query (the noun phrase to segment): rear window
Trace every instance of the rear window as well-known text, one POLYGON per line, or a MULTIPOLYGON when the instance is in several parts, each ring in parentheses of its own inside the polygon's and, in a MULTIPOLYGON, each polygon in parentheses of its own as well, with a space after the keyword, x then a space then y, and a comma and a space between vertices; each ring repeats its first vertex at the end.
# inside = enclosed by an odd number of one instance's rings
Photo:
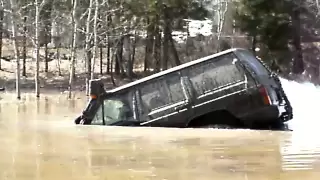
POLYGON ((244 61, 248 63, 256 74, 259 75, 268 75, 270 73, 262 64, 259 59, 256 58, 251 52, 244 50, 239 50, 235 52, 238 57, 241 61, 244 61))
POLYGON ((193 66, 187 69, 183 70, 183 73, 187 75, 190 79, 191 83, 195 90, 197 95, 199 96, 223 87, 233 84, 246 81, 245 73, 242 68, 238 67, 236 64, 237 60, 234 54, 230 53, 222 56, 216 57, 216 59, 207 61, 193 66))

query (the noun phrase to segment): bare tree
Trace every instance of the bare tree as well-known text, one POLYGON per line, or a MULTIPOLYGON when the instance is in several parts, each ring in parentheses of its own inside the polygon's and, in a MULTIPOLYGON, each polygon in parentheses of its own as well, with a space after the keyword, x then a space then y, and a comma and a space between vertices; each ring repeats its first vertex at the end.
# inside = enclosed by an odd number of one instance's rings
POLYGON ((3 1, 1 1, 0 8, 0 70, 2 69, 1 65, 2 55, 2 50, 3 34, 3 28, 4 12, 4 8, 3 1))
POLYGON ((36 97, 40 97, 40 88, 39 75, 39 71, 40 53, 40 47, 39 38, 40 22, 40 9, 43 7, 44 3, 45 0, 43 0, 41 4, 40 5, 39 0, 35 0, 35 42, 35 46, 36 64, 35 81, 35 89, 36 97))
POLYGON ((86 95, 89 95, 89 83, 91 72, 91 58, 90 41, 91 37, 90 36, 90 29, 91 13, 93 4, 93 0, 90 0, 89 4, 90 3, 88 11, 86 26, 85 39, 85 43, 86 61, 86 91, 86 95))
POLYGON ((72 90, 74 82, 75 66, 76 52, 77 34, 77 28, 78 24, 76 20, 76 14, 77 4, 77 0, 73 0, 72 18, 73 30, 72 41, 71 54, 70 71, 69 88, 68 98, 71 98, 72 90))
POLYGON ((228 9, 228 1, 226 0, 217 0, 216 4, 217 8, 216 12, 218 16, 218 20, 217 35, 217 42, 218 46, 217 51, 219 51, 220 47, 220 43, 221 35, 223 30, 225 19, 226 14, 228 9))
POLYGON ((16 5, 14 0, 10 0, 10 11, 11 13, 10 18, 12 29, 12 35, 14 51, 16 62, 16 91, 17 99, 21 99, 20 82, 20 61, 19 56, 20 58, 19 52, 17 38, 17 30, 16 25, 14 19, 15 19, 14 14, 15 16, 14 12, 16 12, 16 5))
POLYGON ((23 65, 22 63, 23 68, 22 72, 22 76, 26 77, 26 66, 27 50, 27 38, 26 36, 27 32, 27 28, 26 24, 27 22, 27 18, 25 15, 23 18, 23 65))
POLYGON ((95 5, 94 22, 93 26, 94 40, 93 49, 92 62, 91 64, 92 66, 90 79, 93 79, 94 77, 94 70, 96 57, 97 49, 98 38, 97 31, 97 22, 99 10, 99 1, 97 0, 95 0, 95 5))

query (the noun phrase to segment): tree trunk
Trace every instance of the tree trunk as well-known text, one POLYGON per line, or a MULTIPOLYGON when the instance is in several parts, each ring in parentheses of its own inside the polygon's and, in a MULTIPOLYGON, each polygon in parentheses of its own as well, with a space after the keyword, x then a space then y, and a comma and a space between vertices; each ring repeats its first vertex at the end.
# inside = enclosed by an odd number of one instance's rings
POLYGON ((217 39, 217 51, 218 53, 221 49, 220 48, 220 41, 222 33, 223 27, 225 22, 225 18, 228 8, 228 2, 220 0, 218 0, 217 5, 218 3, 218 10, 217 10, 219 18, 218 19, 217 39))
POLYGON ((97 24, 99 8, 99 1, 97 0, 95 0, 95 5, 94 22, 93 27, 94 39, 93 50, 92 61, 91 65, 92 64, 91 74, 90 78, 91 80, 94 79, 94 70, 96 57, 97 49, 98 39, 97 28, 97 24))
POLYGON ((116 55, 115 60, 116 58, 115 67, 115 74, 118 75, 123 74, 124 72, 123 65, 122 67, 123 57, 123 44, 124 38, 121 34, 120 40, 119 38, 116 48, 116 55))
POLYGON ((51 41, 51 35, 50 31, 51 27, 51 14, 53 11, 53 1, 49 2, 44 3, 43 1, 42 3, 42 7, 41 7, 39 15, 40 15, 40 20, 43 24, 44 31, 43 32, 42 30, 44 39, 41 40, 45 40, 40 43, 40 44, 44 44, 45 48, 45 57, 44 61, 45 65, 45 70, 43 70, 47 73, 49 69, 48 63, 49 59, 48 54, 48 45, 51 41))
POLYGON ((26 77, 26 65, 27 49, 27 36, 26 38, 27 32, 27 27, 26 25, 27 21, 27 17, 25 15, 23 25, 23 63, 22 76, 26 77))
POLYGON ((45 64, 45 72, 48 73, 48 68, 49 70, 48 63, 48 45, 47 38, 48 40, 47 30, 45 33, 45 41, 46 41, 44 45, 45 45, 45 60, 44 58, 45 64))
POLYGON ((133 66, 131 56, 131 44, 130 35, 126 35, 125 37, 124 35, 124 42, 125 58, 127 61, 127 65, 126 69, 128 78, 131 80, 132 80, 133 72, 133 66))
POLYGON ((135 60, 136 49, 137 43, 138 39, 137 41, 138 37, 137 32, 136 30, 134 36, 134 41, 132 45, 132 54, 131 58, 132 66, 132 71, 133 71, 135 60))
MULTIPOLYGON (((100 66, 100 75, 103 75, 103 50, 105 39, 104 40, 103 36, 99 35, 98 42, 99 40, 99 46, 98 44, 99 50, 99 54, 100 64, 99 62, 100 66)), ((99 13, 98 18, 99 16, 99 21, 98 25, 99 23, 98 29, 100 30, 102 27, 101 13, 99 13)), ((100 31, 99 32, 100 34, 100 31)))
POLYGON ((57 61, 58 75, 61 76, 62 76, 61 69, 61 52, 60 54, 61 43, 60 30, 58 27, 57 29, 56 44, 55 42, 56 46, 56 53, 57 61))
POLYGON ((90 47, 91 49, 91 45, 90 40, 91 42, 90 33, 90 29, 91 13, 93 4, 93 0, 90 0, 90 3, 88 11, 86 26, 86 32, 85 43, 86 61, 86 95, 89 95, 89 83, 91 72, 91 52, 90 47))
POLYGON ((146 17, 147 19, 147 36, 145 42, 145 51, 144 68, 144 72, 148 71, 150 60, 151 62, 153 49, 154 39, 154 35, 153 37, 154 29, 154 23, 151 23, 150 18, 151 17, 146 17))
POLYGON ((156 73, 160 71, 161 65, 160 63, 161 59, 161 32, 159 26, 160 22, 159 15, 156 15, 155 25, 154 32, 155 39, 153 47, 153 54, 155 62, 153 69, 154 69, 156 73))
POLYGON ((177 66, 181 64, 181 61, 180 61, 178 52, 175 46, 175 44, 174 39, 173 39, 171 30, 170 29, 169 38, 171 45, 171 51, 172 51, 175 64, 177 66))
POLYGON ((300 25, 301 27, 300 16, 300 7, 295 7, 292 12, 291 19, 292 17, 293 35, 293 39, 294 53, 293 68, 292 70, 294 74, 299 74, 303 73, 304 69, 303 57, 302 53, 301 42, 300 25))
POLYGON ((76 18, 77 0, 73 0, 72 18, 73 31, 72 40, 71 55, 70 70, 69 85, 69 89, 68 98, 71 99, 72 95, 72 89, 73 91, 75 69, 74 66, 75 66, 76 52, 77 28, 77 23, 75 18, 76 18))
MULTIPOLYGON (((99 56, 100 60, 100 75, 103 75, 103 49, 102 42, 101 44, 100 42, 99 50, 100 54, 99 52, 100 58, 99 56)), ((101 42, 101 40, 99 41, 101 42)))
POLYGON ((165 16, 164 23, 165 21, 164 26, 164 37, 162 45, 163 49, 162 54, 162 61, 161 65, 162 63, 162 68, 160 69, 165 70, 166 70, 168 66, 168 62, 169 56, 168 51, 169 53, 169 43, 170 29, 169 31, 170 22, 167 16, 165 16))
POLYGON ((113 63, 116 53, 115 51, 113 52, 112 53, 112 54, 110 58, 111 62, 110 61, 111 65, 111 72, 110 70, 111 81, 114 87, 116 87, 116 83, 114 77, 112 69, 113 63))
POLYGON ((11 16, 12 31, 12 35, 14 51, 16 62, 16 93, 17 99, 21 99, 20 82, 20 58, 17 39, 17 34, 16 30, 17 30, 15 22, 14 14, 12 13, 16 12, 15 9, 16 9, 14 0, 10 0, 11 10, 11 16))
POLYGON ((92 66, 90 79, 92 79, 90 80, 94 79, 94 68, 96 60, 98 45, 98 32, 97 28, 98 29, 97 25, 98 23, 97 24, 99 9, 99 1, 97 0, 95 0, 95 9, 94 14, 93 29, 93 33, 94 37, 93 42, 93 47, 92 64, 91 62, 92 66))
POLYGON ((60 43, 59 43, 56 48, 56 53, 57 61, 58 75, 58 76, 62 76, 61 69, 60 65, 61 67, 61 63, 60 48, 60 43))
POLYGON ((193 41, 191 37, 190 39, 189 23, 188 21, 186 26, 187 36, 185 50, 185 56, 188 57, 190 56, 188 55, 192 53, 188 52, 190 51, 188 50, 192 48, 189 48, 192 41, 193 41))
POLYGON ((36 9, 35 24, 35 45, 36 63, 35 81, 35 89, 36 97, 39 98, 40 96, 40 91, 39 74, 39 69, 40 53, 39 34, 39 19, 40 21, 39 6, 40 6, 38 0, 35 0, 36 9))
POLYGON ((110 60, 110 54, 111 50, 109 36, 108 34, 107 41, 107 74, 111 73, 110 72, 110 63, 111 65, 110 60))
POLYGON ((111 27, 112 19, 110 14, 108 15, 107 16, 107 28, 108 26, 107 35, 107 74, 111 73, 110 72, 110 68, 111 70, 112 71, 111 67, 112 65, 110 58, 111 56, 111 46, 110 35, 111 27))
POLYGON ((119 75, 121 74, 120 63, 118 63, 122 61, 121 57, 122 59, 122 49, 119 48, 123 46, 119 45, 118 46, 116 49, 117 49, 116 53, 117 51, 116 55, 115 60, 116 58, 114 70, 114 74, 119 75))
POLYGON ((1 66, 2 56, 2 52, 3 36, 3 28, 4 12, 3 6, 1 3, 0 12, 0 70, 2 70, 2 64, 1 66))

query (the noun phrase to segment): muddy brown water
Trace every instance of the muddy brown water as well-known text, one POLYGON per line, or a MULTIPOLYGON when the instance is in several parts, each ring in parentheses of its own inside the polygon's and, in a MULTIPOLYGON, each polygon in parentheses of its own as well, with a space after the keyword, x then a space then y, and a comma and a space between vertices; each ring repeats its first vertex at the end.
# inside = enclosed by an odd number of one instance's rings
POLYGON ((77 126, 73 124, 73 118, 80 112, 86 103, 86 99, 67 100, 63 97, 43 98, 37 102, 31 98, 18 102, 1 100, 0 105, 0 180, 79 180, 84 179, 88 180, 147 179, 198 180, 225 179, 240 180, 288 179, 292 180, 319 179, 320 175, 320 148, 309 146, 301 147, 293 142, 293 136, 295 132, 282 132, 243 130, 193 129, 151 128, 108 127, 96 126, 77 126))

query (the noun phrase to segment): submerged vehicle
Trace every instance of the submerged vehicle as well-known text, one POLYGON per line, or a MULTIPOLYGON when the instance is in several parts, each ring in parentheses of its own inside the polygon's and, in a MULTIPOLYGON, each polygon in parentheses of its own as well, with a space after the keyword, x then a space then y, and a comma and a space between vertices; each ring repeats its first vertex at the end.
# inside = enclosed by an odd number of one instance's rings
POLYGON ((293 117, 292 108, 279 80, 278 76, 270 71, 269 68, 258 59, 249 51, 245 49, 234 48, 192 61, 169 69, 143 78, 115 88, 111 90, 105 91, 103 84, 100 80, 92 80, 90 83, 90 92, 91 98, 83 112, 75 121, 76 124, 106 125, 121 126, 146 126, 169 127, 207 127, 218 124, 233 125, 243 125, 250 128, 256 126, 278 124, 291 120, 293 117))

